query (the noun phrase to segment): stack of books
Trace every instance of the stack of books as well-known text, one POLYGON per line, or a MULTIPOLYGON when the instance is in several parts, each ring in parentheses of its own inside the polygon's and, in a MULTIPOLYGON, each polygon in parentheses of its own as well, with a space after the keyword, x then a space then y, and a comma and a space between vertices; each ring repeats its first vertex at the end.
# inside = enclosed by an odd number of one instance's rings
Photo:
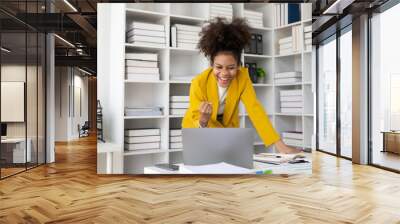
POLYGON ((274 77, 275 84, 294 84, 300 82, 301 82, 301 72, 284 72, 280 73, 276 73, 274 77))
POLYGON ((165 27, 164 25, 150 23, 138 22, 137 22, 133 21, 135 22, 130 23, 127 28, 126 37, 127 43, 133 43, 133 44, 146 46, 153 47, 159 47, 161 48, 166 46, 166 42, 165 27))
POLYGON ((125 130, 124 134, 125 138, 125 150, 132 151, 136 150, 155 149, 160 149, 160 144, 161 138, 160 133, 160 129, 132 129, 130 130, 125 130))
POLYGON ((292 3, 284 3, 282 4, 275 4, 274 7, 274 15, 275 27, 278 27, 288 25, 288 24, 300 21, 300 4, 292 3))
POLYGON ((226 18, 228 22, 229 21, 232 21, 233 15, 233 8, 231 3, 210 3, 210 19, 215 19, 213 18, 219 17, 226 18))
POLYGON ((282 90, 280 91, 281 111, 283 113, 302 113, 303 111, 303 98, 302 91, 301 89, 299 90, 282 90))
POLYGON ((182 140, 182 130, 180 129, 173 129, 171 130, 170 131, 170 149, 183 149, 182 140))
POLYGON ((303 147, 303 141, 304 137, 302 132, 292 131, 287 131, 282 133, 283 142, 288 145, 299 147, 303 147))
POLYGON ((311 51, 312 49, 312 25, 307 25, 309 26, 304 26, 304 41, 305 51, 311 51))
POLYGON ((289 54, 293 53, 293 39, 290 35, 290 37, 287 37, 279 39, 278 43, 279 45, 279 53, 280 55, 289 54))
POLYGON ((301 30, 301 26, 299 25, 297 26, 293 26, 292 29, 292 36, 287 37, 279 39, 278 44, 279 42, 279 54, 282 55, 286 54, 297 53, 301 51, 302 50, 301 43, 301 37, 302 39, 301 30))
POLYGON ((252 27, 263 27, 263 13, 261 12, 252 11, 248 10, 244 10, 244 17, 247 21, 249 26, 252 27))
POLYGON ((183 48, 188 49, 196 49, 198 43, 200 38, 199 34, 202 28, 201 26, 186 25, 180 24, 174 24, 171 28, 171 47, 183 48))
POLYGON ((158 116, 163 115, 163 108, 161 107, 125 107, 125 116, 158 116))
POLYGON ((189 106, 189 96, 170 96, 170 115, 184 115, 189 106))
POLYGON ((160 81, 160 75, 158 65, 158 55, 153 53, 126 53, 125 57, 126 61, 126 68, 125 72, 126 76, 125 79, 131 81, 160 81))

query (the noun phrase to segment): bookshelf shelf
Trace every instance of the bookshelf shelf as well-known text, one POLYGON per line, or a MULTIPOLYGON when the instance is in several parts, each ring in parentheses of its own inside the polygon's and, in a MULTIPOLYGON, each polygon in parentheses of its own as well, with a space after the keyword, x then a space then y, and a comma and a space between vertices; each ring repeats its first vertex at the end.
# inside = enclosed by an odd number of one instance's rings
POLYGON ((165 115, 161 115, 159 116, 124 116, 125 121, 126 120, 137 119, 159 119, 166 118, 166 116, 165 115))
POLYGON ((183 118, 184 115, 169 115, 170 118, 183 118))
POLYGON ((156 149, 152 149, 150 150, 145 150, 129 151, 125 150, 124 152, 124 156, 139 155, 151 154, 162 153, 166 153, 169 151, 165 150, 156 149))
POLYGON ((300 22, 291 23, 283 26, 277 27, 274 29, 277 31, 284 29, 291 28, 293 26, 300 25, 301 24, 301 20, 300 22))
POLYGON ((244 57, 253 58, 257 58, 270 59, 274 57, 267 55, 265 55, 250 54, 249 54, 244 54, 244 57))
POLYGON ((164 18, 168 16, 168 14, 157 12, 144 10, 131 8, 126 8, 126 13, 127 17, 139 17, 145 20, 148 19, 160 19, 164 18))
MULTIPOLYGON (((191 79, 210 66, 209 61, 196 49, 190 49, 171 47, 171 28, 174 24, 193 25, 200 26, 210 19, 211 3, 127 3, 125 4, 108 4, 115 9, 109 11, 105 18, 97 27, 113 27, 113 39, 107 32, 99 33, 98 38, 102 39, 100 49, 114 49, 110 52, 104 50, 98 54, 101 59, 98 75, 99 85, 99 93, 106 89, 107 97, 99 98, 113 113, 107 114, 108 110, 105 110, 104 118, 111 117, 113 119, 103 123, 110 125, 103 128, 113 138, 112 142, 121 146, 122 150, 120 160, 121 168, 115 173, 140 174, 144 172, 143 168, 159 163, 182 163, 182 149, 170 149, 169 129, 180 129, 182 121, 184 115, 172 115, 170 111, 170 96, 189 96, 191 79), (160 80, 154 81, 139 81, 125 80, 125 53, 157 53, 160 80), (167 45, 163 47, 126 43, 126 26, 133 21, 154 23, 165 26, 165 34, 167 45), (160 129, 160 149, 133 151, 124 151, 124 129, 160 129), (151 105, 163 107, 163 116, 123 116, 125 107, 145 107, 151 105)), ((298 22, 278 27, 274 26, 273 4, 257 3, 232 3, 233 17, 243 17, 245 9, 263 13, 263 27, 250 27, 250 32, 262 35, 263 55, 243 53, 241 59, 243 63, 256 63, 257 67, 264 68, 267 74, 264 83, 254 83, 253 87, 259 101, 265 109, 272 124, 279 133, 287 131, 302 131, 304 135, 304 148, 311 148, 314 144, 314 99, 313 94, 315 80, 311 69, 312 51, 303 51, 279 55, 279 39, 291 36, 293 26, 299 25, 302 29, 311 23, 311 15, 298 22), (305 110, 301 113, 281 113, 280 90, 296 90, 302 90, 305 110), (298 71, 302 73, 301 78, 298 82, 286 84, 276 84, 274 78, 276 73, 298 71)), ((254 146, 256 151, 274 150, 274 147, 266 148, 257 133, 242 103, 239 109, 239 126, 254 129, 254 146)), ((308 12, 311 12, 311 4, 302 4, 301 11, 305 10, 305 5, 309 6, 308 12)))
POLYGON ((137 50, 141 50, 145 51, 152 50, 164 50, 168 48, 164 47, 157 47, 142 45, 137 44, 125 43, 125 45, 127 48, 131 48, 137 50))

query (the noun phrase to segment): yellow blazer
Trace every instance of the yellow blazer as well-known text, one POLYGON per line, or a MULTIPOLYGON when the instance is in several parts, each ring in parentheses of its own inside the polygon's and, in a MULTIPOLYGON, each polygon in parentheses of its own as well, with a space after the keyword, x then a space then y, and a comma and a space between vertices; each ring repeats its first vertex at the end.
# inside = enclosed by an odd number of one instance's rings
POLYGON ((280 139, 280 137, 273 127, 262 105, 257 99, 254 88, 250 79, 248 71, 246 67, 240 67, 239 71, 228 87, 222 123, 217 120, 217 116, 219 101, 217 81, 211 67, 201 73, 192 80, 190 88, 190 102, 189 107, 184 116, 182 123, 183 128, 199 128, 199 106, 202 101, 207 101, 212 103, 212 114, 207 127, 212 128, 225 128, 232 127, 237 128, 240 126, 239 121, 239 102, 242 101, 255 128, 266 146, 274 143, 280 139))

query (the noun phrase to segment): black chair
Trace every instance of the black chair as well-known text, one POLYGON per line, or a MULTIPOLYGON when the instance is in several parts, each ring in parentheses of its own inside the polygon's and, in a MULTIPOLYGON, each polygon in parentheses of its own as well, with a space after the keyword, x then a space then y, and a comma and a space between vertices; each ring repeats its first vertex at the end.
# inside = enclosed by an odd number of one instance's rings
POLYGON ((85 121, 85 122, 81 128, 79 124, 78 125, 79 138, 83 137, 87 137, 89 134, 90 124, 89 126, 89 121, 85 121))

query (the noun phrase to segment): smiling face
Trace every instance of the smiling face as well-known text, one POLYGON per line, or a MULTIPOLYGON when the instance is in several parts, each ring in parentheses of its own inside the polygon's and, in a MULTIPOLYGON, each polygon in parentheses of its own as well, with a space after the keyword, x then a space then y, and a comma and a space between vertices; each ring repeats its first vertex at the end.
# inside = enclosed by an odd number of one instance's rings
POLYGON ((232 53, 226 52, 222 52, 217 54, 214 58, 213 64, 212 65, 215 76, 217 80, 217 82, 220 87, 227 88, 233 79, 234 79, 238 72, 238 68, 239 68, 237 60, 235 58, 232 53))

